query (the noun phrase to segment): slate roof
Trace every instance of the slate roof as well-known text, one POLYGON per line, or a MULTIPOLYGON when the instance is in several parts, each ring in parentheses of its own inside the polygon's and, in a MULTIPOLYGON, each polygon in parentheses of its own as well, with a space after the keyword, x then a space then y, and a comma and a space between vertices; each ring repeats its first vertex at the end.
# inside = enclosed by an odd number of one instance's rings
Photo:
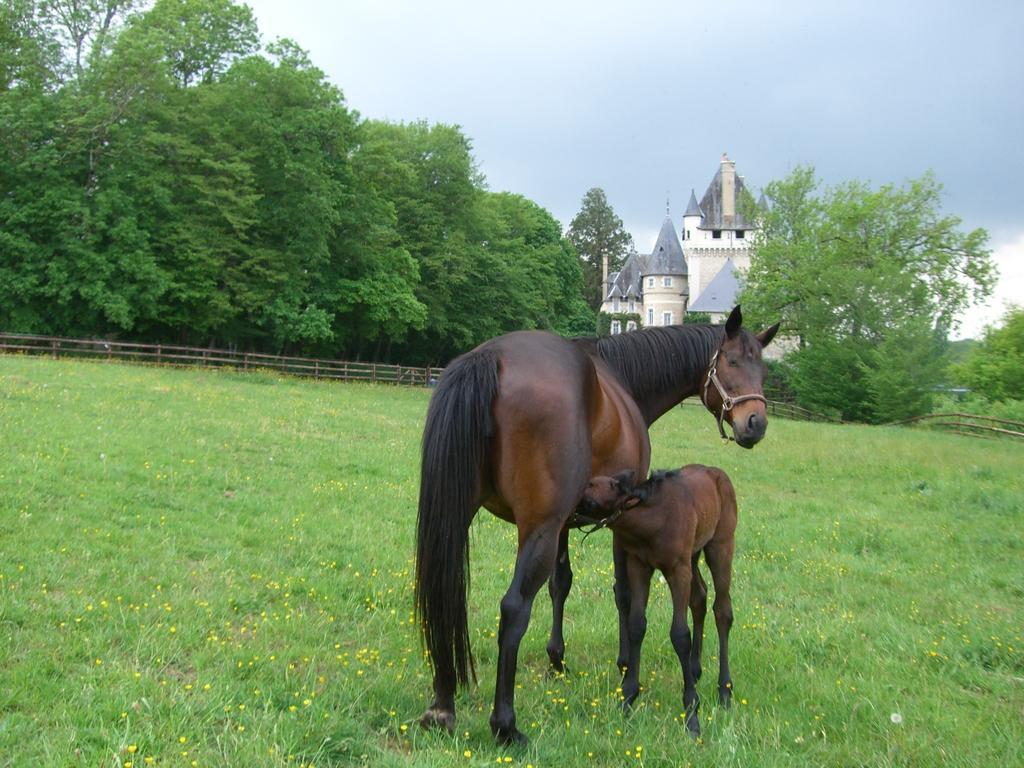
POLYGON ((724 224, 721 204, 722 198, 722 189, 721 168, 720 166, 700 202, 700 208, 703 213, 704 218, 699 227, 703 229, 748 230, 753 228, 753 224, 743 215, 744 205, 743 201, 746 196, 752 203, 752 196, 745 186, 741 176, 735 175, 735 187, 734 222, 728 226, 724 224))
POLYGON ((688 270, 687 264, 680 241, 676 233, 674 225, 670 216, 666 216, 664 220, 657 240, 653 250, 648 259, 643 273, 649 275, 688 275, 688 270))
POLYGON ((688 205, 683 215, 685 217, 687 217, 695 215, 703 218, 704 215, 698 203, 693 189, 691 189, 691 193, 688 205))
POLYGON ((633 249, 627 258, 619 272, 613 274, 610 278, 611 287, 605 299, 636 297, 641 297, 641 281, 645 265, 643 258, 633 249))
POLYGON ((735 305, 741 286, 739 275, 731 258, 730 257, 701 294, 686 310, 692 312, 729 312, 735 305))

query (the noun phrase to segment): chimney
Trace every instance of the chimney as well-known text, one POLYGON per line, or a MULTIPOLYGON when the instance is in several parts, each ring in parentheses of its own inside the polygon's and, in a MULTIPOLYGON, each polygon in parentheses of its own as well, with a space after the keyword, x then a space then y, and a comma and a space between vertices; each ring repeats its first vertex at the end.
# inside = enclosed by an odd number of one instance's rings
POLYGON ((721 202, 722 222, 724 227, 732 227, 735 219, 736 184, 735 163, 728 158, 727 154, 723 153, 720 166, 721 184, 721 191, 722 197, 721 202))

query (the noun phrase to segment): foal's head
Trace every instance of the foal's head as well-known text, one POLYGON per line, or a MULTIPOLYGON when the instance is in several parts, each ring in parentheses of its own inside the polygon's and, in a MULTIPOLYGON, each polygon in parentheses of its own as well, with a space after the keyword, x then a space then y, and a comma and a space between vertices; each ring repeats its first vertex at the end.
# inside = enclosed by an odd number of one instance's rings
POLYGON ((583 507, 592 513, 598 512, 607 515, 645 503, 648 499, 651 491, 651 480, 634 485, 632 479, 634 474, 632 470, 625 470, 613 476, 595 476, 590 479, 581 503, 583 507))
POLYGON ((725 336, 715 356, 710 362, 701 391, 701 397, 707 409, 718 417, 720 429, 724 439, 725 433, 721 422, 728 422, 732 427, 737 444, 745 448, 751 448, 763 438, 767 427, 766 404, 763 394, 763 384, 766 368, 762 359, 762 349, 770 343, 779 328, 778 323, 756 335, 742 328, 742 313, 737 305, 732 311, 725 325, 725 336))

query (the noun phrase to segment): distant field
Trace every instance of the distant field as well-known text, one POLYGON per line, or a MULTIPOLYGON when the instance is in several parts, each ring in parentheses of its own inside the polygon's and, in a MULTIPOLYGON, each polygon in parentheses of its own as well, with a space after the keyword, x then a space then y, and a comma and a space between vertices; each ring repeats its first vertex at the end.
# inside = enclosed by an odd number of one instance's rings
POLYGON ((728 713, 715 707, 714 626, 709 621, 702 692, 703 744, 691 743, 680 720, 682 678, 668 639, 669 605, 664 584, 653 589, 639 710, 627 719, 620 713, 609 536, 602 532, 572 546, 575 583, 567 608, 567 676, 546 677, 549 602, 542 592, 519 656, 518 722, 532 740, 525 750, 498 748, 486 723, 493 692, 498 604, 515 558, 515 529, 483 512, 474 523, 470 620, 481 685, 461 695, 457 734, 423 733, 415 724, 428 700, 431 682, 412 617, 412 569, 420 432, 429 394, 426 390, 302 381, 271 375, 153 368, 0 356, 0 766, 400 766, 795 766, 1007 766, 1024 764, 1024 446, 907 430, 772 421, 765 441, 751 452, 720 444, 713 419, 695 408, 675 409, 653 429, 655 467, 700 461, 725 467, 738 487, 740 506, 732 643, 735 707, 728 713))

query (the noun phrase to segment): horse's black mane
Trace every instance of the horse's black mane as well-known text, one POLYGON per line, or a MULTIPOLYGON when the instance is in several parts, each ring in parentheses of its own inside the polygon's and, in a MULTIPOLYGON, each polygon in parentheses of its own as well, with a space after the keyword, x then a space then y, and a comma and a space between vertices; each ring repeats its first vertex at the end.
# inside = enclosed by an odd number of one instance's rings
POLYGON ((721 344, 724 334, 723 326, 695 324, 646 328, 622 334, 598 338, 582 338, 574 340, 593 351, 611 367, 636 400, 677 386, 681 380, 697 382, 708 368, 711 356, 721 344))

